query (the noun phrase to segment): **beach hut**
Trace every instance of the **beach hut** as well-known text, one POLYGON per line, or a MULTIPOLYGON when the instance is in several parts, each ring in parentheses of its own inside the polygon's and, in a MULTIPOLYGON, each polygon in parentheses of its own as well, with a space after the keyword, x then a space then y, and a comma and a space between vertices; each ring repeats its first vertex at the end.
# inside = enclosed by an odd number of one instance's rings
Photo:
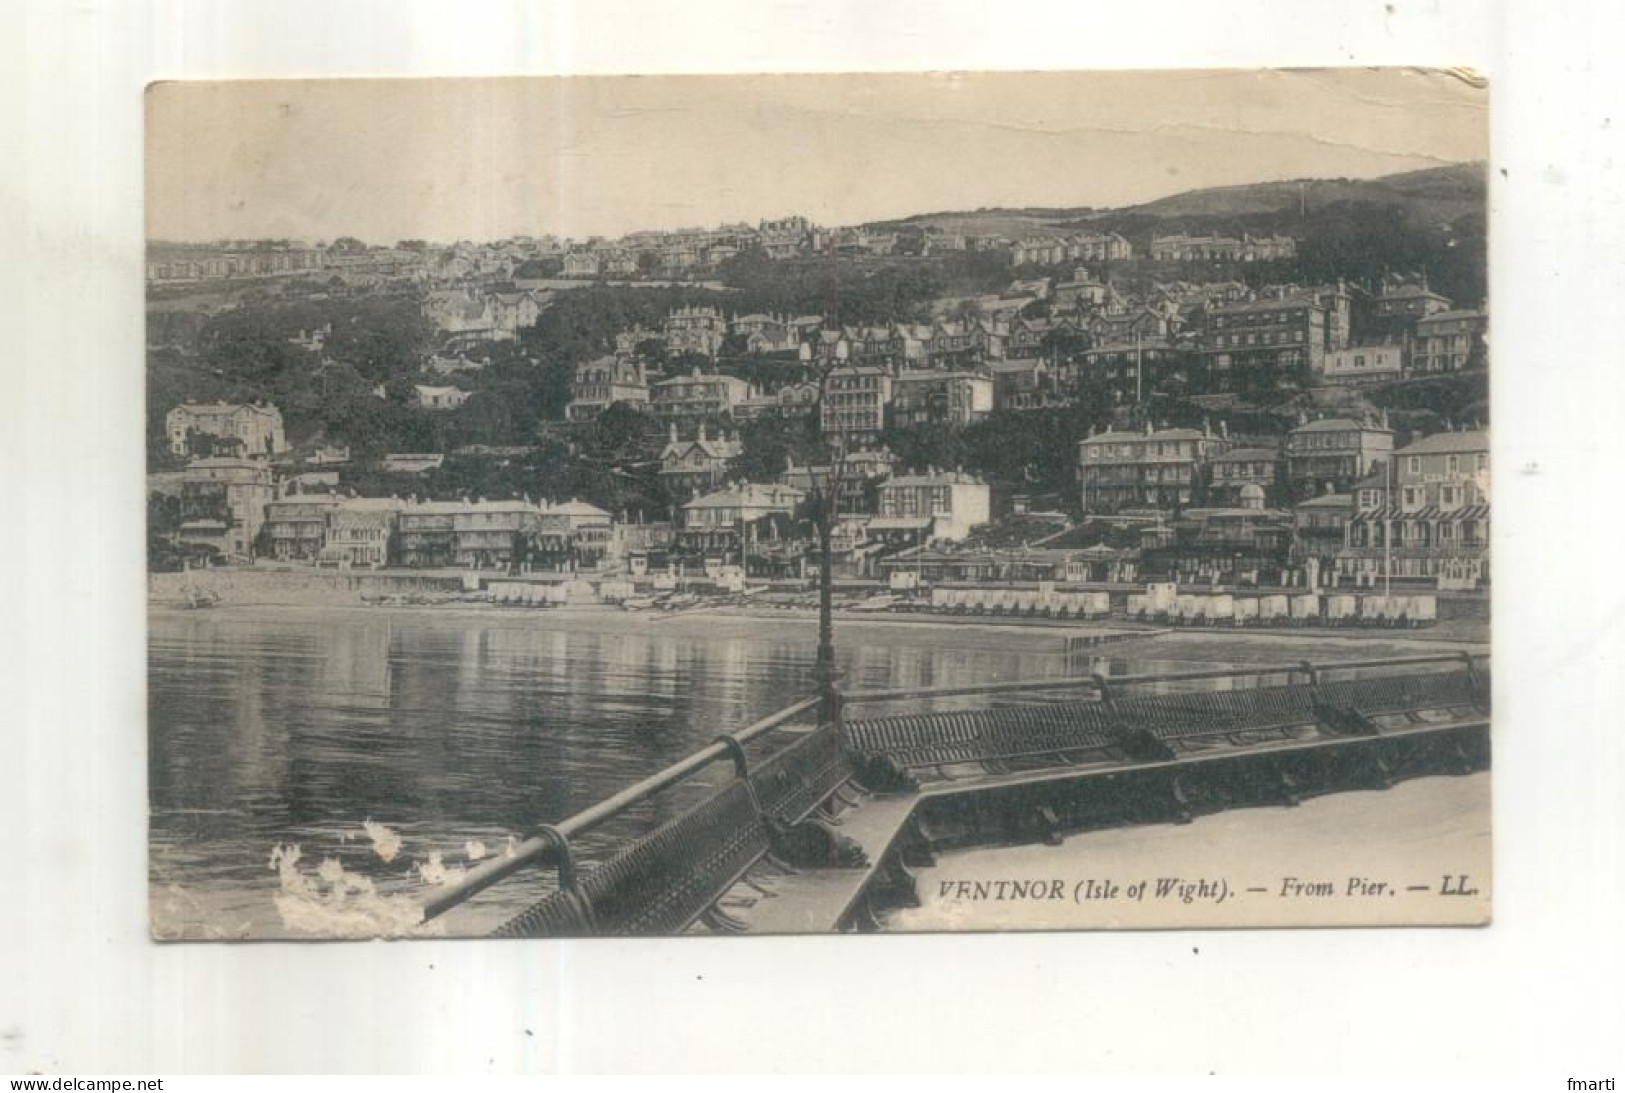
MULTIPOLYGON (((1258 602, 1257 619, 1260 625, 1280 625, 1294 617, 1288 596, 1284 594, 1273 594, 1260 597, 1258 602)), ((1318 614, 1318 603, 1315 603, 1315 613, 1318 614)), ((1316 599, 1311 595, 1309 599, 1316 599)))
POLYGON ((1359 599, 1356 595, 1344 593, 1327 596, 1326 609, 1326 619, 1334 625, 1347 625, 1358 619, 1360 611, 1359 599))
MULTIPOLYGON (((1290 607, 1289 612, 1291 620, 1301 625, 1313 625, 1321 620, 1322 598, 1318 593, 1303 593, 1294 595, 1289 598, 1290 607)), ((1329 599, 1327 605, 1327 618, 1332 618, 1329 599)))
POLYGON ((1437 597, 1432 595, 1417 595, 1411 597, 1412 603, 1409 617, 1412 626, 1419 626, 1433 624, 1437 619, 1437 597))
POLYGON ((1173 621, 1177 625, 1196 625, 1207 617, 1207 597, 1192 593, 1181 593, 1175 600, 1175 609, 1173 609, 1173 621))
POLYGON ((1389 617, 1389 606, 1391 597, 1378 594, 1370 594, 1360 598, 1359 605, 1359 617, 1361 624, 1369 626, 1384 625, 1389 617))

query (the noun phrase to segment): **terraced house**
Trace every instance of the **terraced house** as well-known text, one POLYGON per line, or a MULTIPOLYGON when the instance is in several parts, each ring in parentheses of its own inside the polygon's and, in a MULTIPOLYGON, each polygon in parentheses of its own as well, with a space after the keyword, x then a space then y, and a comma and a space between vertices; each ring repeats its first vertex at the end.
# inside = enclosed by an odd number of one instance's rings
POLYGON ((1337 492, 1348 492, 1351 487, 1371 473, 1375 466, 1389 459, 1393 453, 1394 437, 1385 420, 1358 419, 1337 417, 1311 420, 1300 418, 1300 424, 1288 433, 1285 443, 1287 482, 1299 498, 1313 496, 1329 488, 1337 492))
POLYGON ((328 532, 326 542, 317 559, 320 564, 351 568, 377 568, 391 564, 402 502, 392 498, 358 498, 346 498, 328 514, 328 532))
POLYGON ((864 365, 854 365, 834 369, 827 375, 820 410, 821 429, 826 437, 840 436, 854 442, 864 442, 878 435, 885 425, 887 408, 893 398, 893 379, 884 367, 864 365))
POLYGON ((726 322, 718 309, 707 306, 687 306, 674 309, 668 313, 663 325, 663 334, 667 352, 673 355, 684 353, 696 353, 712 358, 717 355, 727 334, 726 322))
POLYGON ((805 496, 802 491, 780 484, 743 484, 706 494, 683 505, 677 543, 687 553, 717 557, 736 556, 744 542, 754 543, 773 536, 773 521, 788 522, 805 496))
POLYGON ((340 498, 330 494, 292 496, 266 503, 264 530, 270 544, 271 556, 281 561, 315 561, 327 541, 329 514, 339 506, 340 498))
POLYGON ((1154 428, 1148 421, 1143 432, 1117 432, 1110 428, 1102 434, 1092 433, 1078 444, 1078 469, 1082 507, 1086 513, 1112 513, 1127 507, 1177 508, 1198 502, 1210 459, 1226 450, 1230 442, 1207 431, 1188 428, 1154 428))
POLYGON ((961 471, 943 471, 929 468, 923 473, 896 475, 881 483, 878 493, 877 515, 869 521, 868 528, 872 535, 917 544, 940 541, 959 541, 968 537, 973 529, 990 521, 990 487, 980 477, 961 471))
POLYGON ((455 557, 455 539, 453 515, 460 507, 460 503, 448 502, 426 502, 405 507, 399 515, 397 523, 400 560, 404 565, 416 567, 443 567, 452 565, 455 557))
POLYGON ((1239 391, 1308 385, 1322 369, 1323 358, 1330 345, 1328 315, 1320 304, 1304 295, 1219 305, 1208 312, 1202 347, 1208 374, 1217 391, 1239 391))
POLYGON ((534 503, 517 500, 491 501, 479 500, 455 504, 450 512, 453 537, 453 561, 456 565, 473 568, 506 567, 518 557, 522 560, 528 535, 535 525, 540 510, 534 503))
POLYGON ((929 424, 969 425, 985 419, 994 409, 994 380, 990 375, 969 371, 913 371, 900 374, 891 380, 891 403, 893 420, 897 425, 910 426, 929 424))
POLYGON ((655 416, 665 421, 698 421, 710 417, 731 416, 734 407, 746 400, 750 394, 748 382, 736 377, 713 373, 702 373, 696 366, 689 375, 669 378, 653 385, 650 407, 655 416))
POLYGON ((1338 558, 1341 575, 1361 583, 1376 583, 1385 579, 1422 580, 1441 588, 1475 588, 1490 579, 1490 441, 1485 429, 1459 432, 1443 432, 1422 438, 1395 453, 1392 483, 1368 481, 1356 493, 1355 517, 1350 521, 1345 551, 1338 558))
POLYGON ((171 451, 180 457, 190 454, 191 438, 195 433, 215 438, 239 456, 253 458, 281 455, 289 451, 280 410, 271 403, 193 402, 189 401, 171 410, 166 417, 166 433, 171 451))
POLYGON ((650 390, 641 361, 613 355, 605 355, 576 365, 572 383, 572 400, 566 408, 567 419, 576 422, 592 420, 614 403, 624 403, 639 409, 647 409, 650 399, 650 390))
POLYGON ((1487 366, 1487 344, 1488 318, 1485 311, 1462 309, 1435 312, 1417 320, 1411 346, 1412 371, 1417 374, 1444 373, 1487 366))

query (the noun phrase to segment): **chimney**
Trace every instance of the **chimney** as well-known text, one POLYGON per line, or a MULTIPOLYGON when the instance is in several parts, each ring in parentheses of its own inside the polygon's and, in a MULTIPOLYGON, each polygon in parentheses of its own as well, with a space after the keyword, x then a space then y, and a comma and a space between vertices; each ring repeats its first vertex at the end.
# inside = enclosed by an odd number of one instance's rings
POLYGON ((1228 428, 1226 419, 1221 419, 1220 426, 1220 435, 1222 439, 1228 440, 1228 428))

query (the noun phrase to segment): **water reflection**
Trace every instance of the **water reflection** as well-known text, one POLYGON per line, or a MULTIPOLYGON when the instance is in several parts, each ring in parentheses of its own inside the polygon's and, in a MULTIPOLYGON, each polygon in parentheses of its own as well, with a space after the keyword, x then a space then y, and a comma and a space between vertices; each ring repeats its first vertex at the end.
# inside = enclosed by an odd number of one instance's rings
MULTIPOLYGON (((729 731, 809 694, 816 635, 811 619, 650 618, 607 613, 459 611, 427 609, 225 609, 207 612, 153 611, 149 632, 151 871, 155 906, 166 901, 185 932, 214 915, 265 936, 281 934, 266 857, 276 843, 302 843, 309 854, 334 856, 385 885, 414 881, 413 864, 476 839, 494 847, 589 805, 729 731), (407 842, 401 858, 386 865, 373 857, 360 825, 369 818, 391 824, 407 842)), ((1064 629, 866 624, 843 627, 837 644, 848 689, 911 688, 980 682, 1211 667, 1214 659, 1151 659, 1159 643, 1136 643, 1131 660, 1068 642, 1064 629)), ((698 780, 631 813, 584 842, 584 855, 670 817, 707 787, 698 780)), ((1280 662, 1281 650, 1261 647, 1223 655, 1280 662)), ((963 698, 911 704, 913 710, 975 704, 963 698)))
MULTIPOLYGON (((409 846, 394 870, 409 871, 413 859, 478 838, 492 845, 586 806, 712 739, 808 693, 816 633, 810 621, 638 619, 620 615, 438 612, 405 610, 221 610, 213 612, 153 612, 149 635, 153 892, 181 890, 204 910, 251 922, 254 934, 280 932, 268 898, 275 885, 265 863, 273 844, 301 841, 378 873, 380 863, 368 860, 359 825, 370 817, 399 827, 409 846)), ((930 627, 862 627, 842 634, 841 667, 850 687, 922 687, 969 680, 1031 678, 1098 670, 1054 634, 930 627)), ((706 787, 700 784, 659 799, 598 836, 604 841, 661 821, 706 787)))

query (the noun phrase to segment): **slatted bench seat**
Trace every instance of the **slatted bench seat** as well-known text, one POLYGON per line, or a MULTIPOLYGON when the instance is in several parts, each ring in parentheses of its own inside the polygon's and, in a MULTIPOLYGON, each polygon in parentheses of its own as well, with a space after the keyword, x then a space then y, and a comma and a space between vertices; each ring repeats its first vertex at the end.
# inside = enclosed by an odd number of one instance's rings
POLYGON ((1113 703, 1122 728, 1131 732, 1145 732, 1162 741, 1281 730, 1315 722, 1314 695, 1304 687, 1286 686, 1219 692, 1202 692, 1120 698, 1113 703))
POLYGON ((751 780, 762 814, 786 825, 794 824, 806 818, 852 777, 852 767, 834 725, 825 725, 780 751, 752 772, 751 780))
POLYGON ((1098 702, 1016 706, 979 711, 915 715, 849 723, 847 730, 853 749, 860 754, 885 757, 905 770, 961 764, 989 764, 1052 756, 1064 761, 1067 755, 1113 747, 1122 741, 1112 726, 1109 711, 1098 702))
POLYGON ((710 908, 718 892, 725 890, 770 849, 769 833, 747 783, 737 779, 699 805, 597 865, 584 870, 575 893, 562 890, 548 896, 498 929, 495 936, 522 937, 601 935, 663 935, 680 933, 710 908))
POLYGON ((1352 710, 1364 715, 1396 714, 1426 709, 1470 708, 1484 710, 1483 696, 1471 673, 1464 671, 1330 682, 1320 685, 1321 700, 1334 709, 1352 710))

